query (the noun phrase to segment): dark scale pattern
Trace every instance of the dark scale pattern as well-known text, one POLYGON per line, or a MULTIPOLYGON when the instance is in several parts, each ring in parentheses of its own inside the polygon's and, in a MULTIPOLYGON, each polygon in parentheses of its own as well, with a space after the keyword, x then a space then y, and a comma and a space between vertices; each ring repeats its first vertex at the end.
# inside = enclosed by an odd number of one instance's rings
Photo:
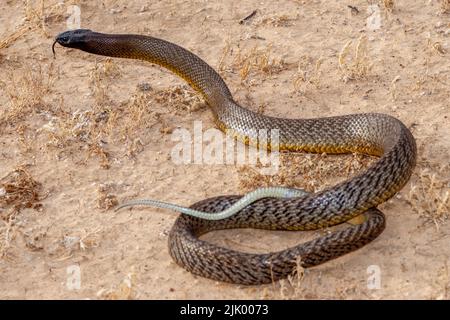
MULTIPOLYGON (((312 267, 358 249, 373 240, 385 229, 385 218, 376 206, 390 198, 404 186, 411 176, 416 160, 416 143, 410 131, 398 120, 388 115, 372 113, 310 119, 286 119, 264 116, 242 107, 234 101, 228 88, 220 76, 208 64, 192 53, 176 45, 160 39, 138 35, 112 35, 96 33, 89 30, 74 30, 63 33, 55 40, 62 45, 101 55, 145 60, 167 68, 183 78, 204 96, 216 118, 218 126, 248 143, 256 144, 255 132, 261 129, 279 129, 281 150, 336 153, 357 152, 380 156, 379 160, 363 173, 326 190, 317 193, 291 199, 269 198, 260 199, 228 219, 217 221, 207 221, 187 216, 180 216, 176 221, 169 235, 169 251, 174 260, 192 273, 217 280, 243 284, 269 283, 295 272, 298 258, 302 267, 312 267), (362 213, 367 214, 367 219, 363 224, 350 227, 279 252, 264 254, 251 254, 234 251, 199 240, 200 235, 213 230, 233 228, 255 228, 277 230, 312 230, 342 223, 362 213)), ((223 210, 238 200, 241 196, 221 196, 200 201, 191 207, 213 214, 223 210)))

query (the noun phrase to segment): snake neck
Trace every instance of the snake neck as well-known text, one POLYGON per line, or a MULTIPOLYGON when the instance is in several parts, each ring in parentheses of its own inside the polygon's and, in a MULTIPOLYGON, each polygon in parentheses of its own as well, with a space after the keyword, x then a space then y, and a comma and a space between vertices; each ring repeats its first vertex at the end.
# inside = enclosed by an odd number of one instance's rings
POLYGON ((201 93, 217 117, 219 110, 214 107, 222 104, 224 99, 228 100, 232 100, 232 96, 226 84, 217 72, 200 58, 194 54, 179 46, 170 42, 161 39, 140 35, 116 34, 106 34, 94 32, 89 32, 76 47, 81 50, 98 55, 143 60, 156 64, 168 69, 188 82, 193 88, 201 93))

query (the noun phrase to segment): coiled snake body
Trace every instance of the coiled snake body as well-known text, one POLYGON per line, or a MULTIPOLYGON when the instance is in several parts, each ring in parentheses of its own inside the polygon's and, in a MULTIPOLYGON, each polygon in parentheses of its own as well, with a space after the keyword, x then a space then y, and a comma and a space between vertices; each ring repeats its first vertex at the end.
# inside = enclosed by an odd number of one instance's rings
MULTIPOLYGON (((83 29, 64 32, 57 36, 55 43, 100 55, 145 60, 166 67, 183 78, 195 89, 201 93, 212 110, 218 126, 247 143, 257 144, 257 132, 261 129, 279 129, 279 150, 336 153, 358 152, 381 157, 364 172, 331 188, 315 193, 288 198, 265 197, 254 202, 230 217, 222 220, 210 221, 184 215, 178 217, 169 235, 169 252, 178 264, 195 274, 221 281, 243 284, 259 284, 272 282, 295 272, 298 262, 303 267, 312 267, 362 247, 375 238, 385 229, 385 217, 376 206, 390 198, 405 185, 412 173, 416 160, 416 145, 412 134, 402 122, 388 115, 371 113, 309 119, 287 119, 265 116, 242 107, 234 101, 229 89, 217 72, 197 56, 179 46, 160 39, 139 35, 102 34, 83 29), (312 230, 340 224, 363 213, 368 217, 364 223, 355 225, 282 251, 264 254, 249 254, 228 249, 200 240, 198 236, 213 230, 232 228, 255 228, 275 230, 312 230)), ((242 197, 237 195, 228 195, 207 199, 194 204, 190 207, 213 214, 226 209, 242 197)))

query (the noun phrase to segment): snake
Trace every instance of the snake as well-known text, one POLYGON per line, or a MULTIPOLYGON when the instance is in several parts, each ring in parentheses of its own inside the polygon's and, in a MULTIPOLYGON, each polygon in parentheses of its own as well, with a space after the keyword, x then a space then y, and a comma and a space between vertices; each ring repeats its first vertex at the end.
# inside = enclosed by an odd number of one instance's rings
POLYGON ((410 178, 416 164, 417 152, 416 142, 411 132, 405 124, 391 115, 380 113, 363 113, 313 118, 283 118, 261 114, 244 107, 234 100, 230 90, 220 75, 198 56, 178 45, 159 38, 135 34, 105 34, 86 29, 64 31, 56 37, 52 47, 53 51, 56 43, 68 48, 72 48, 96 55, 143 60, 164 67, 182 78, 201 94, 214 115, 214 121, 218 128, 247 144, 288 152, 327 153, 331 154, 358 153, 379 157, 363 171, 335 185, 316 192, 290 191, 283 188, 277 193, 271 193, 270 188, 244 204, 239 202, 245 195, 221 195, 201 200, 188 207, 203 216, 184 214, 178 216, 168 236, 169 253, 176 263, 195 275, 219 281, 243 285, 268 284, 296 274, 302 268, 311 268, 361 248, 379 236, 386 227, 386 216, 376 207, 391 198, 404 187, 410 178), (345 226, 325 233, 313 239, 279 251, 264 253, 249 253, 228 248, 200 239, 203 234, 216 230, 239 228, 308 231, 332 227, 337 225, 345 226), (276 130, 280 133, 278 141, 267 139, 266 144, 261 144, 258 138, 258 130, 276 130), (237 211, 214 220, 207 218, 221 213, 238 204, 237 211), (362 214, 364 221, 358 224, 343 224, 362 214))

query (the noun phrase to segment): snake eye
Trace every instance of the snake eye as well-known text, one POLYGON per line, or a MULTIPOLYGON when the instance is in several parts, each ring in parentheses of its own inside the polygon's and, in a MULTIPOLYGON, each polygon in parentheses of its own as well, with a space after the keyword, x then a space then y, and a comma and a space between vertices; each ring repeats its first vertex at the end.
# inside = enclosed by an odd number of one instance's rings
POLYGON ((70 41, 70 36, 67 34, 63 34, 65 33, 58 35, 55 40, 57 42, 62 45, 68 44, 70 41))

